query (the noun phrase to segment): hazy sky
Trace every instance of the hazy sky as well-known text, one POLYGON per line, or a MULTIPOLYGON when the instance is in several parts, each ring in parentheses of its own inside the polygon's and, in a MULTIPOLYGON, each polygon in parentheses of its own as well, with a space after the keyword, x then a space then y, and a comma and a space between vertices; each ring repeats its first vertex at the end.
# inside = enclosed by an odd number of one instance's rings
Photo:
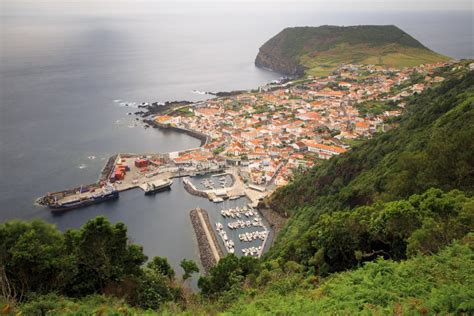
POLYGON ((270 5, 274 8, 280 7, 285 8, 293 6, 308 6, 320 8, 322 10, 380 10, 384 11, 393 10, 454 10, 473 11, 473 4, 474 0, 40 0, 1 0, 0 2, 4 4, 8 4, 14 7, 25 6, 44 9, 56 9, 63 7, 73 6, 78 7, 98 7, 119 8, 123 6, 141 6, 149 4, 158 5, 173 6, 177 7, 191 3, 194 5, 201 5, 203 9, 212 9, 213 4, 221 7, 227 5, 232 6, 240 3, 244 5, 270 5), (52 8, 52 3, 59 6, 55 8, 52 8))

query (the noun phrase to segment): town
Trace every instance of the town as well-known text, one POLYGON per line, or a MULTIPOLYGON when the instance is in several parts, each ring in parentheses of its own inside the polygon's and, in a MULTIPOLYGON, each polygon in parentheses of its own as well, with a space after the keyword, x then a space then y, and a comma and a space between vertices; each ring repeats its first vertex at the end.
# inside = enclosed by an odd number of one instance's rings
POLYGON ((313 78, 291 81, 284 84, 269 84, 256 90, 227 97, 221 97, 181 107, 154 117, 154 124, 163 128, 173 128, 207 135, 207 141, 203 146, 197 149, 180 153, 171 159, 175 166, 193 168, 197 170, 209 170, 218 166, 235 167, 239 175, 250 188, 263 192, 269 192, 288 183, 296 172, 312 167, 322 159, 327 159, 345 152, 353 145, 377 133, 389 130, 396 124, 394 119, 401 114, 405 105, 404 99, 444 80, 437 72, 444 67, 450 67, 453 63, 438 63, 399 70, 367 65, 342 65, 331 76, 324 78, 313 78))

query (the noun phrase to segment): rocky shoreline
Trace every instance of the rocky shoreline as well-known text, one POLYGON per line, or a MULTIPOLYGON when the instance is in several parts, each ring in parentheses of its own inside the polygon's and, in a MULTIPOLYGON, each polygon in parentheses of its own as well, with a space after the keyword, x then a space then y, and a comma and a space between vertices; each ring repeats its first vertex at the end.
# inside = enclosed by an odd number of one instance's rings
POLYGON ((139 105, 138 108, 144 109, 145 110, 135 112, 134 114, 145 118, 146 117, 155 114, 159 114, 173 109, 177 107, 189 105, 193 104, 193 102, 184 100, 182 101, 167 101, 163 103, 159 102, 154 102, 150 104, 139 105))
POLYGON ((202 265, 206 274, 208 273, 211 267, 215 266, 217 262, 212 252, 210 242, 213 242, 217 249, 217 250, 221 259, 224 255, 219 245, 216 237, 212 229, 207 212, 202 209, 194 209, 190 211, 190 216, 193 227, 195 232, 198 245, 199 253, 202 265), (210 234, 213 240, 212 241, 208 240, 205 230, 199 217, 198 212, 203 216, 205 223, 210 234))

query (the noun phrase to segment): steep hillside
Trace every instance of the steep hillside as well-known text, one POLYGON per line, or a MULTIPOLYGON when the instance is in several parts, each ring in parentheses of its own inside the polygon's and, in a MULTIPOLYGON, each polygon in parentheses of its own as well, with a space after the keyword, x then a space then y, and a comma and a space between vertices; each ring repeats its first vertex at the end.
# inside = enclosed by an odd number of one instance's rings
POLYGON ((399 127, 362 144, 349 152, 331 160, 327 163, 298 178, 291 184, 277 191, 268 203, 278 212, 293 214, 287 226, 280 235, 275 245, 270 252, 270 257, 291 257, 294 261, 296 248, 298 253, 305 253, 301 258, 313 255, 317 248, 305 248, 301 245, 307 244, 310 233, 318 230, 318 222, 322 214, 350 210, 357 206, 370 205, 377 202, 401 199, 433 187, 445 190, 460 189, 471 195, 474 191, 474 114, 474 73, 471 72, 461 77, 450 80, 439 87, 415 97, 408 102, 405 115, 401 119, 399 127))
POLYGON ((288 75, 301 75, 305 73, 313 75, 326 75, 340 64, 361 63, 398 67, 406 67, 447 60, 448 58, 431 51, 414 38, 397 27, 392 25, 384 26, 351 26, 347 27, 331 26, 286 28, 268 41, 261 47, 255 61, 256 66, 270 69, 288 75))
POLYGON ((474 267, 474 249, 472 236, 466 239, 465 244, 455 244, 445 249, 436 256, 420 256, 401 262, 379 259, 353 271, 337 274, 324 280, 320 284, 315 280, 300 278, 294 275, 283 274, 274 280, 271 285, 259 290, 251 299, 248 294, 241 297, 224 315, 416 315, 470 315, 474 310, 473 300, 474 292, 472 288, 474 281, 471 271, 474 267))

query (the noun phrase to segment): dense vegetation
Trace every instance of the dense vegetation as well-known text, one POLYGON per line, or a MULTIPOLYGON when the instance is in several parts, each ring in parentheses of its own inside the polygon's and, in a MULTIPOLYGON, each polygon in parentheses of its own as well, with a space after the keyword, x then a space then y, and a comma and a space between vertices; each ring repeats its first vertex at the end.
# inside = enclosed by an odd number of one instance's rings
MULTIPOLYGON (((88 222, 79 230, 70 230, 63 233, 53 226, 42 221, 25 222, 21 221, 12 221, 0 225, 0 288, 3 301, 10 306, 16 303, 27 302, 24 309, 41 308, 61 308, 66 305, 74 305, 71 300, 96 295, 106 294, 122 298, 127 303, 146 309, 157 309, 164 303, 170 301, 178 302, 185 299, 185 293, 175 277, 175 273, 165 258, 155 257, 147 265, 143 266, 147 258, 139 246, 129 243, 125 225, 121 223, 112 225, 102 216, 88 222), (60 295, 70 298, 54 303, 55 295, 60 295)), ((199 270, 194 262, 185 259, 180 263, 184 270, 183 281, 199 270)), ((108 300, 92 297, 90 304, 108 300)))
POLYGON ((247 291, 225 314, 254 315, 424 315, 471 315, 474 311, 474 278, 472 274, 474 267, 474 235, 464 239, 461 245, 457 243, 432 256, 418 256, 402 262, 381 259, 366 263, 359 269, 334 275, 322 280, 307 277, 302 273, 289 273, 283 270, 272 270, 269 285, 261 286, 247 291))
POLYGON ((183 276, 179 281, 165 258, 155 257, 144 266, 146 259, 140 247, 128 243, 124 224, 111 224, 103 218, 92 220, 79 230, 71 230, 63 233, 43 222, 10 222, 0 225, 0 282, 4 313, 43 314, 156 314, 214 314, 219 313, 252 315, 261 314, 351 314, 380 315, 444 314, 474 315, 474 196, 474 74, 470 72, 461 76, 455 72, 450 80, 409 100, 398 127, 354 147, 351 151, 317 166, 309 172, 303 173, 290 185, 277 191, 268 202, 275 210, 291 217, 269 253, 261 260, 231 255, 224 258, 197 282, 202 293, 190 294, 182 287, 185 280, 198 270, 196 264, 187 260, 182 260, 183 276))
POLYGON ((425 47, 418 41, 394 25, 368 25, 366 26, 351 26, 347 27, 331 26, 286 28, 268 41, 262 46, 256 59, 256 65, 291 75, 300 75, 305 72, 312 75, 326 75, 340 64, 357 63, 362 63, 398 67, 406 67, 446 60, 447 58, 432 51, 425 47))
MULTIPOLYGON (((407 197, 412 194, 422 192, 431 187, 436 187, 444 190, 459 189, 470 193, 474 192, 474 145, 472 141, 474 136, 474 75, 472 72, 459 78, 455 78, 435 89, 427 91, 420 96, 416 96, 407 102, 406 112, 399 122, 400 126, 354 148, 348 153, 330 161, 322 166, 303 175, 273 195, 269 205, 282 214, 286 212, 296 213, 293 220, 304 214, 314 214, 346 209, 372 203, 377 200, 388 201, 407 197), (296 211, 303 208, 309 208, 303 212, 296 211)), ((316 222, 307 218, 306 223, 316 222)))

